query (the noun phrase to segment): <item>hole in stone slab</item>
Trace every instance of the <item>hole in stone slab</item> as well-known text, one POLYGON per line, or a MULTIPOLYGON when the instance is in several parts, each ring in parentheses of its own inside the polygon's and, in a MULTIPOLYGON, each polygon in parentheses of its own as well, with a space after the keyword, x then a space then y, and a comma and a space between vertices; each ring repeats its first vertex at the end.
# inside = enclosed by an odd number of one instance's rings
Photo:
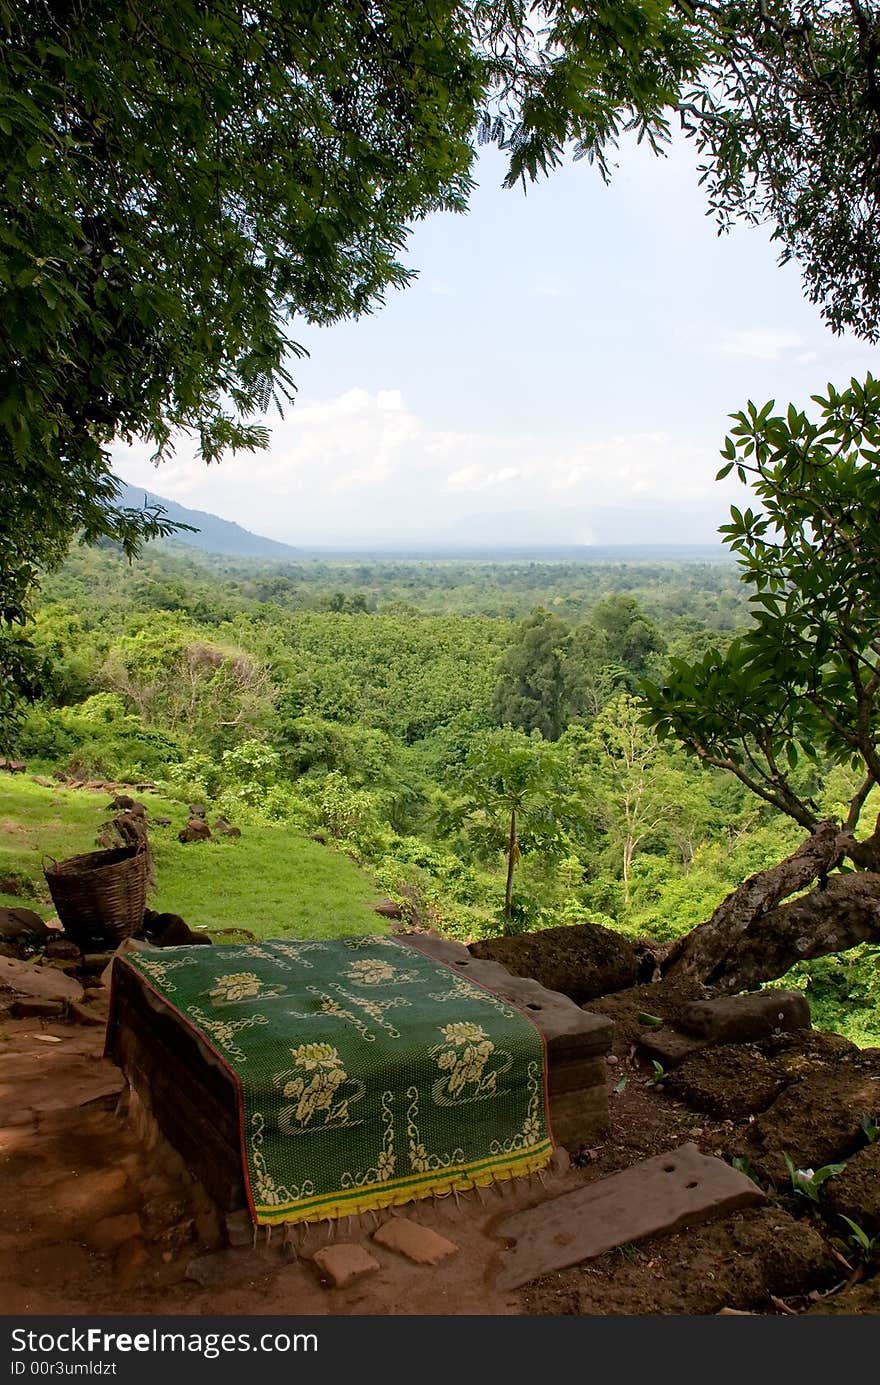
POLYGON ((687 1183, 686 1186, 687 1189, 692 1189, 698 1187, 698 1180, 692 1180, 687 1183))
POLYGON ((542 1007, 533 1003, 527 1003, 526 1008, 529 1008, 530 1010, 537 1011, 541 1010, 542 1007))
POLYGON ((670 1173, 674 1171, 676 1166, 672 1163, 669 1163, 662 1166, 664 1172, 670 1173))
POLYGON ((457 960, 455 961, 455 965, 462 967, 469 965, 469 962, 466 960, 457 960))

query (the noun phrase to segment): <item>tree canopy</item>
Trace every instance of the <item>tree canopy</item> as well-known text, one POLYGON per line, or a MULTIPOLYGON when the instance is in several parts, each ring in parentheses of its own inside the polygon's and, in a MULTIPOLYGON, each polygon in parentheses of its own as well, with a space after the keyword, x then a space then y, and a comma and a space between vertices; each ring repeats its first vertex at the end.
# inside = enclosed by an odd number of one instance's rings
POLYGON ((465 208, 476 143, 496 141, 509 155, 509 184, 549 172, 571 147, 609 176, 617 141, 629 129, 660 151, 678 119, 701 150, 710 206, 725 224, 740 215, 771 221, 785 256, 801 261, 809 291, 831 323, 875 339, 880 321, 878 11, 872 3, 773 0, 544 0, 384 0, 381 5, 274 0, 239 7, 226 0, 86 0, 75 6, 48 0, 0 1, 0 121, 6 174, 0 193, 0 622, 21 622, 38 571, 58 561, 73 533, 120 540, 129 552, 164 528, 161 514, 116 509, 108 449, 114 438, 141 438, 163 453, 181 428, 194 432, 205 460, 267 443, 266 408, 294 397, 297 321, 326 322, 367 311, 412 274, 400 261, 408 226, 432 210, 465 208))
POLYGON ((673 736, 704 763, 730 771, 756 795, 813 832, 822 818, 814 796, 816 763, 844 765, 857 775, 844 819, 838 855, 875 870, 880 862, 880 824, 865 841, 853 840, 869 792, 880 783, 880 568, 880 383, 869 375, 863 384, 853 378, 847 389, 814 396, 811 414, 791 404, 784 413, 774 413, 774 401, 737 414, 725 447, 721 478, 735 468, 743 482, 751 484, 757 508, 731 508, 731 522, 721 530, 729 547, 739 555, 742 578, 750 586, 753 624, 723 652, 712 648, 694 663, 674 658, 665 687, 645 684, 649 720, 661 736, 673 736))

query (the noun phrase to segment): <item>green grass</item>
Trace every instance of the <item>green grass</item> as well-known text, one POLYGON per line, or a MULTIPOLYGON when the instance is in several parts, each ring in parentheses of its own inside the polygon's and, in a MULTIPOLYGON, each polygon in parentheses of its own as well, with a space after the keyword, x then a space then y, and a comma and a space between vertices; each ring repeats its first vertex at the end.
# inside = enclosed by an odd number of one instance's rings
MULTIPOLYGON (((187 816, 184 806, 155 794, 141 795, 151 816, 170 816, 172 825, 150 829, 158 888, 149 901, 151 908, 180 914, 191 926, 213 928, 247 928, 261 937, 320 937, 382 932, 386 925, 369 907, 379 893, 375 885, 348 857, 279 826, 245 827, 240 840, 181 844, 175 839, 187 816)), ((38 786, 28 776, 0 776, 0 878, 11 873, 30 882, 33 898, 0 894, 0 904, 31 906, 45 917, 54 912, 42 872, 44 854, 60 859, 94 849, 96 829, 109 818, 109 794, 38 786)))

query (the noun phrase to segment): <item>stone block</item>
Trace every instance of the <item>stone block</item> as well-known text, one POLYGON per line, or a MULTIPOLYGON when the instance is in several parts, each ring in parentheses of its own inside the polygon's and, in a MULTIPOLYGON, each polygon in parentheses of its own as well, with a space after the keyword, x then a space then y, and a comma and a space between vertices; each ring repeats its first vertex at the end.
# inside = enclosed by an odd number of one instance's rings
POLYGON ((354 1243, 337 1243, 316 1251, 312 1261, 318 1266, 322 1279, 330 1283, 335 1288, 343 1288, 368 1274, 378 1271, 380 1267, 379 1262, 361 1245, 354 1243))
POLYGON ((550 1098, 550 1121, 554 1140, 570 1150, 576 1150, 583 1145, 591 1146, 602 1140, 609 1128, 609 1109, 607 1087, 603 1080, 601 1084, 585 1089, 560 1093, 550 1098))
POLYGON ((457 1251, 457 1245, 428 1227, 401 1217, 392 1217, 375 1231, 372 1238, 374 1242, 399 1253, 415 1263, 422 1265, 436 1265, 457 1251))
POLYGON ((776 1031, 790 1032, 811 1028, 810 1008, 805 998, 800 992, 769 990, 704 1001, 695 1001, 683 1007, 678 1017, 678 1028, 716 1044, 754 1042, 768 1037, 776 1031))

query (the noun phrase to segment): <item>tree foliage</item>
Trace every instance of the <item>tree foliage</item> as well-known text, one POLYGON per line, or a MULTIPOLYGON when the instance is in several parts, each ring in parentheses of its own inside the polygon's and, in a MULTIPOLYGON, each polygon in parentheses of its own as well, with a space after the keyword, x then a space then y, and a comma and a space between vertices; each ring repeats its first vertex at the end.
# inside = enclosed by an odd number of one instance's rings
POLYGON ((812 832, 821 821, 817 766, 846 765, 858 777, 843 817, 844 851, 855 863, 876 868, 880 835, 876 829, 864 842, 852 840, 868 795, 880 782, 880 449, 880 383, 869 376, 863 384, 853 378, 847 389, 814 396, 813 416, 791 404, 785 413, 774 413, 773 401, 737 414, 725 447, 721 478, 735 468, 743 482, 751 485, 757 507, 731 508, 731 522, 722 529, 726 543, 738 556, 743 580, 751 589, 753 624, 724 651, 710 650, 695 663, 674 659, 666 686, 645 685, 649 720, 661 737, 673 736, 703 762, 730 771, 755 794, 812 832))

